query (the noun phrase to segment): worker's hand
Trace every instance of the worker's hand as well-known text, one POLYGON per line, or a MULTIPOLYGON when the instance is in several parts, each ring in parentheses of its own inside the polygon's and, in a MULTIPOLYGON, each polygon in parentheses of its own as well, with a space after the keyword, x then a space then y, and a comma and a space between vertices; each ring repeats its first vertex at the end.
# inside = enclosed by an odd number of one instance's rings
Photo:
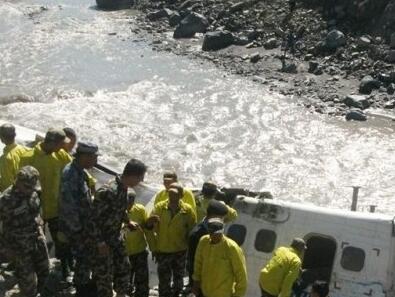
POLYGON ((139 224, 133 221, 129 221, 127 225, 127 228, 131 231, 135 231, 137 230, 142 232, 143 231, 139 224))
POLYGON ((100 256, 105 256, 109 255, 110 249, 109 251, 109 247, 105 242, 101 242, 97 244, 97 246, 98 252, 100 256))
POLYGON ((159 216, 155 215, 153 215, 148 218, 146 223, 147 227, 151 228, 152 227, 156 224, 160 222, 160 220, 159 216))

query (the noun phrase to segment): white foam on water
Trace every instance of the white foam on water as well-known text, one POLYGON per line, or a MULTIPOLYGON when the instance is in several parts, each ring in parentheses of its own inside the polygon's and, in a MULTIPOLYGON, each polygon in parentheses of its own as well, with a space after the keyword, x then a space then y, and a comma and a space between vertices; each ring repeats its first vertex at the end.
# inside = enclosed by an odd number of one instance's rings
POLYGON ((188 85, 167 84, 164 79, 155 78, 133 84, 125 91, 114 92, 100 91, 90 97, 80 96, 65 100, 57 100, 51 103, 17 103, 0 108, 1 113, 10 121, 36 129, 44 130, 52 126, 73 126, 83 138, 98 143, 104 153, 103 162, 119 168, 131 157, 137 157, 145 161, 149 166, 148 182, 159 183, 163 169, 172 167, 179 171, 182 180, 188 185, 199 186, 207 179, 213 179, 223 185, 240 186, 258 190, 266 188, 272 191, 276 197, 286 198, 292 201, 305 201, 332 207, 349 208, 352 190, 346 186, 362 185, 360 205, 379 204, 379 211, 390 212, 394 210, 393 199, 394 177, 391 173, 395 165, 395 146, 394 135, 387 129, 354 123, 345 123, 339 119, 327 120, 325 116, 311 114, 280 96, 265 94, 260 87, 241 79, 231 77, 226 79, 212 77, 212 83, 201 89, 188 85))

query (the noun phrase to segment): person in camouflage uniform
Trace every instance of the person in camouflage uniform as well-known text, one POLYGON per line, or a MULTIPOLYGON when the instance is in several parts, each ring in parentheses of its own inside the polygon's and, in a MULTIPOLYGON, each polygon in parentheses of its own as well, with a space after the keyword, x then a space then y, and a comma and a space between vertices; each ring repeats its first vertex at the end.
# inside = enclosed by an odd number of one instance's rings
POLYGON ((122 175, 116 177, 113 181, 99 189, 96 193, 93 205, 92 216, 90 222, 90 233, 92 237, 94 252, 94 272, 98 293, 98 297, 113 297, 113 287, 118 297, 125 296, 129 293, 130 265, 125 249, 124 242, 124 234, 121 232, 124 225, 131 230, 137 228, 136 224, 130 222, 127 213, 127 209, 129 204, 127 192, 128 188, 138 185, 143 180, 147 168, 143 162, 132 158, 126 165, 123 171, 122 175), (114 287, 112 284, 114 280, 114 287))
POLYGON ((84 297, 92 295, 95 290, 90 279, 92 267, 90 253, 88 248, 89 244, 87 241, 89 237, 89 233, 87 229, 88 221, 91 215, 93 204, 93 198, 90 187, 89 174, 86 169, 90 169, 97 163, 98 149, 96 145, 89 143, 79 143, 77 147, 75 157, 72 163, 68 164, 63 171, 61 182, 61 189, 59 211, 59 229, 67 241, 71 246, 72 253, 76 261, 75 265, 73 281, 76 288, 76 297, 84 297))
POLYGON ((7 250, 11 253, 14 264, 20 290, 23 297, 35 297, 42 289, 49 274, 49 259, 45 236, 43 230, 43 222, 40 215, 39 181, 39 173, 33 166, 24 166, 17 172, 15 184, 7 189, 0 197, 0 214, 1 230, 7 250))

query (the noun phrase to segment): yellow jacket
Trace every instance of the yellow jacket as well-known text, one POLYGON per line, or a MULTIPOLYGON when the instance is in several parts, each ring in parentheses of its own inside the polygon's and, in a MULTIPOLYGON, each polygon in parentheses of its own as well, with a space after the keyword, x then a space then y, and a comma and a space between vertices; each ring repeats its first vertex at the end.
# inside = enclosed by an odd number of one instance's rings
MULTIPOLYGON (((196 213, 196 205, 195 198, 190 189, 184 188, 183 191, 183 196, 181 200, 186 203, 190 205, 194 212, 196 213)), ((166 189, 162 189, 162 190, 157 193, 156 192, 154 203, 155 206, 158 202, 167 201, 169 198, 168 192, 166 189)))
MULTIPOLYGON (((207 208, 209 203, 211 199, 207 199, 203 198, 198 202, 197 209, 197 221, 200 222, 201 222, 206 215, 207 213, 207 208)), ((227 223, 236 220, 238 215, 236 210, 233 208, 226 205, 228 209, 228 213, 227 214, 224 218, 224 222, 227 223)))
POLYGON ((196 223, 196 214, 189 205, 180 200, 179 205, 179 210, 172 218, 171 211, 168 207, 168 201, 162 201, 155 205, 151 215, 158 215, 161 221, 154 227, 155 235, 155 251, 166 253, 173 253, 187 250, 188 244, 188 235, 196 223))
POLYGON ((146 250, 147 245, 150 241, 150 235, 148 230, 144 229, 148 216, 146 211, 143 205, 134 203, 134 204, 128 211, 128 216, 130 220, 139 224, 143 231, 139 230, 129 231, 126 234, 126 251, 129 256, 138 254, 146 250))
POLYGON ((275 296, 282 297, 288 297, 291 295, 291 291, 293 284, 298 277, 300 272, 301 264, 301 260, 294 249, 290 247, 280 247, 274 251, 274 255, 267 265, 261 270, 259 283, 261 288, 268 293, 275 296))
POLYGON ((15 144, 6 145, 3 150, 3 154, 0 158, 0 193, 6 189, 13 184, 15 180, 16 174, 19 168, 20 156, 28 150, 28 149, 20 145, 15 144))
POLYGON ((67 152, 62 149, 56 153, 46 154, 41 147, 41 143, 38 143, 34 148, 24 153, 21 157, 20 167, 30 165, 36 168, 39 172, 40 176, 39 178, 42 189, 41 200, 44 220, 54 218, 58 216, 58 209, 60 182, 63 168, 73 159, 71 157, 67 152))
POLYGON ((216 244, 211 244, 209 235, 205 235, 200 239, 195 256, 193 280, 199 281, 202 292, 205 297, 227 297, 234 296, 241 297, 246 294, 247 284, 247 272, 244 254, 241 248, 231 239, 224 235, 222 241, 216 244))

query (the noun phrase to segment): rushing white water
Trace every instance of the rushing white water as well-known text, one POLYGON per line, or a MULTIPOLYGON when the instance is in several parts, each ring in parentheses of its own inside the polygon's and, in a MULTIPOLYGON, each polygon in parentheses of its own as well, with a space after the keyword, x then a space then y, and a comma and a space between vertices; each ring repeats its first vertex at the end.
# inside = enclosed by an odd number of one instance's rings
POLYGON ((169 54, 152 52, 147 45, 130 32, 130 27, 134 25, 132 11, 102 12, 92 9, 89 1, 65 1, 59 4, 51 0, 18 2, 1 2, 0 8, 0 96, 5 104, 9 95, 24 94, 34 102, 17 102, 0 106, 0 115, 2 119, 39 130, 45 130, 49 127, 71 126, 85 139, 98 143, 103 153, 102 161, 120 169, 130 156, 140 158, 150 166, 147 182, 159 183, 163 169, 173 167, 178 171, 181 179, 187 185, 199 187, 204 180, 212 179, 223 185, 240 186, 256 190, 269 189, 277 197, 294 201, 310 202, 328 207, 349 208, 352 191, 350 185, 361 185, 360 206, 379 205, 378 212, 394 213, 395 167, 395 147, 394 124, 377 122, 355 123, 310 113, 288 98, 266 92, 262 87, 244 79, 227 75, 206 64, 201 64, 169 54), (41 12, 40 5, 45 5, 49 9, 41 12))

